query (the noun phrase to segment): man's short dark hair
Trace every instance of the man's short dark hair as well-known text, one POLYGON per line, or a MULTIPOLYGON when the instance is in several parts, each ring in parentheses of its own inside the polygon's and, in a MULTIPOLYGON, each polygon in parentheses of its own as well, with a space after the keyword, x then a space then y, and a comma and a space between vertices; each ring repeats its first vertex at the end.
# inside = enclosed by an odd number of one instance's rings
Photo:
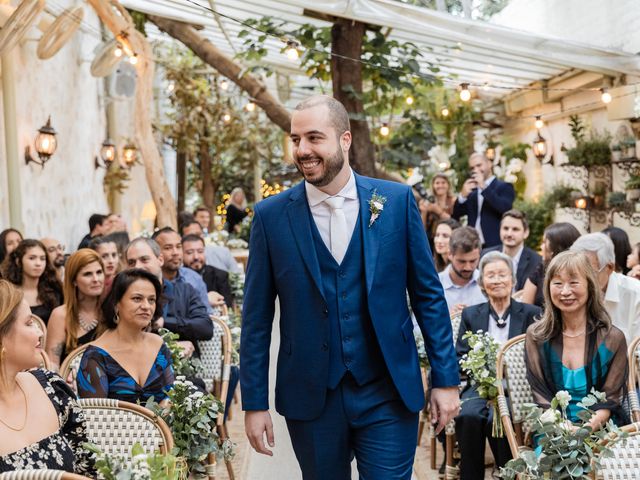
POLYGON ((466 226, 453 230, 450 239, 450 246, 449 250, 451 255, 458 253, 466 254, 476 249, 480 249, 480 239, 478 233, 473 227, 466 226))
POLYGON ((523 227, 525 231, 529 229, 529 226, 526 214, 523 212, 519 210, 515 209, 512 209, 507 211, 502 215, 502 219, 509 217, 514 218, 521 221, 523 225, 523 227))
POLYGON ((330 123, 335 130, 338 138, 345 132, 350 130, 349 114, 344 106, 341 102, 330 96, 326 95, 315 95, 304 100, 297 104, 295 108, 296 111, 301 111, 321 105, 323 105, 327 107, 329 111, 330 123))
POLYGON ((94 214, 90 216, 88 224, 89 224, 89 230, 90 232, 94 230, 96 226, 102 225, 107 218, 107 215, 99 214, 94 214))
POLYGON ((166 233, 178 233, 171 227, 167 226, 157 230, 152 234, 151 238, 155 241, 159 235, 166 233))
POLYGON ((181 240, 183 246, 185 242, 192 242, 196 241, 200 242, 204 245, 205 243, 203 238, 197 235, 193 234, 190 234, 183 236, 181 240))
POLYGON ((194 210, 193 215, 196 216, 198 212, 203 211, 207 212, 207 213, 211 214, 210 209, 203 205, 200 205, 194 210))
POLYGON ((196 223, 201 230, 202 228, 199 222, 198 222, 194 219, 190 219, 192 220, 189 220, 184 223, 183 224, 180 229, 180 233, 183 235, 186 228, 196 223))

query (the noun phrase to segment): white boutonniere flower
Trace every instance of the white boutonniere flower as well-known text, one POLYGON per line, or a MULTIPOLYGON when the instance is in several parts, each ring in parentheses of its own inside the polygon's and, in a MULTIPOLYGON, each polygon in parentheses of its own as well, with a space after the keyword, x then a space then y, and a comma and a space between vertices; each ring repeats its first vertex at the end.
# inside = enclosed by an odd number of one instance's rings
POLYGON ((384 208, 384 205, 387 201, 386 197, 377 194, 377 191, 374 190, 371 198, 368 203, 369 203, 369 209, 371 214, 369 224, 369 229, 381 214, 384 208))

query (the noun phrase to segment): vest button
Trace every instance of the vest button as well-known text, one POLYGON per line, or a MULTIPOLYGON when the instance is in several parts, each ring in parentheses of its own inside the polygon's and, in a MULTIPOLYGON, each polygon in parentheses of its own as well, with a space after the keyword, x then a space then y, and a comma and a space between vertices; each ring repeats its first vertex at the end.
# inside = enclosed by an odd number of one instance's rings
POLYGON ((328 309, 325 308, 323 311, 323 314, 326 316, 328 316, 328 309))
POLYGON ((345 272, 342 270, 340 270, 338 275, 339 275, 340 278, 345 278, 346 276, 345 272))
POLYGON ((347 335, 344 339, 345 344, 346 343, 350 342, 351 338, 348 336, 347 335))
POLYGON ((346 300, 347 296, 347 293, 345 292, 343 292, 341 296, 342 299, 345 300, 346 300))
POLYGON ((326 342, 322 344, 322 350, 324 351, 328 350, 328 343, 326 342))

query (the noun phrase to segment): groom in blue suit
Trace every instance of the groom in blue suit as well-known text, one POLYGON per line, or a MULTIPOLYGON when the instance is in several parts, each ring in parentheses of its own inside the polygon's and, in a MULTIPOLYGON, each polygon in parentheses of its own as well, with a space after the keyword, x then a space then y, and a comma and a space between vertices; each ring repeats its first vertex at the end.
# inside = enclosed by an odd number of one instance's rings
POLYGON ((284 416, 304 479, 331 480, 350 480, 350 463, 355 455, 361 479, 410 479, 416 446, 418 417, 425 400, 406 292, 425 341, 432 371, 431 409, 438 431, 459 412, 458 369, 447 305, 432 260, 420 215, 409 186, 363 177, 352 172, 348 159, 351 137, 348 114, 342 104, 329 96, 314 96, 300 103, 292 114, 291 128, 294 162, 306 180, 286 192, 257 203, 253 220, 245 292, 241 346, 241 384, 246 433, 254 450, 270 456, 274 441, 268 399, 269 352, 276 297, 280 307, 280 346, 277 365, 276 410, 284 416))

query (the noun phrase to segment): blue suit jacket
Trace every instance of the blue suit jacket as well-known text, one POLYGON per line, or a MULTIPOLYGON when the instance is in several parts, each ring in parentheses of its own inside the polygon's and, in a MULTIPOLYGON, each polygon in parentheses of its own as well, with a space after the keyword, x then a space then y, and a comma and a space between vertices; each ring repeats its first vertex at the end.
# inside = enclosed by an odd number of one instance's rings
MULTIPOLYGON (((291 189, 256 205, 250 240, 250 251, 246 278, 240 353, 243 410, 268 410, 269 353, 275 298, 279 297, 281 342, 278 357, 276 387, 276 410, 289 419, 308 420, 318 417, 323 410, 327 388, 329 359, 328 345, 329 339, 328 302, 337 300, 324 297, 320 269, 312 238, 311 217, 303 182, 291 189)), ((367 300, 372 323, 387 367, 400 396, 410 411, 419 412, 425 400, 406 296, 408 290, 412 307, 423 335, 432 369, 432 383, 434 387, 456 386, 460 382, 448 311, 442 288, 433 264, 424 229, 411 189, 404 185, 355 175, 359 198, 363 239, 367 300), (370 212, 368 202, 375 191, 387 199, 380 217, 369 227, 370 212)))
MULTIPOLYGON (((496 178, 492 181, 490 185, 482 191, 483 200, 481 214, 481 219, 482 231, 484 238, 484 246, 489 247, 497 245, 501 243, 499 234, 502 215, 507 211, 511 209, 515 198, 515 191, 512 184, 502 181, 496 178)), ((470 194, 464 203, 455 202, 452 217, 458 220, 463 216, 467 214, 467 226, 475 227, 478 209, 478 190, 474 189, 470 194)))

